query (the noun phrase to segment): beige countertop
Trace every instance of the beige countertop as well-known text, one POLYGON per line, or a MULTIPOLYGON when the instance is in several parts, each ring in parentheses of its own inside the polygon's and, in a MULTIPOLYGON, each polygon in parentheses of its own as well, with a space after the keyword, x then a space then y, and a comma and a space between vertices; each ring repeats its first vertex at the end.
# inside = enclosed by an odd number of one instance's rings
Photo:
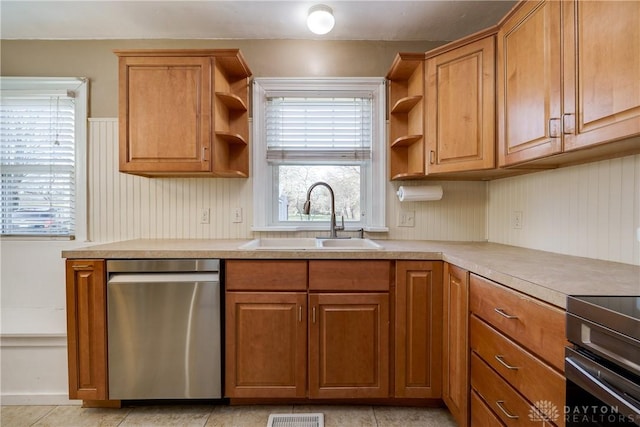
POLYGON ((566 307, 566 295, 640 295, 640 266, 558 254, 492 243, 476 242, 374 240, 383 246, 383 250, 241 250, 237 248, 249 240, 218 240, 140 239, 96 245, 62 252, 63 258, 133 259, 144 258, 210 258, 233 259, 388 259, 443 260, 562 308, 566 307))

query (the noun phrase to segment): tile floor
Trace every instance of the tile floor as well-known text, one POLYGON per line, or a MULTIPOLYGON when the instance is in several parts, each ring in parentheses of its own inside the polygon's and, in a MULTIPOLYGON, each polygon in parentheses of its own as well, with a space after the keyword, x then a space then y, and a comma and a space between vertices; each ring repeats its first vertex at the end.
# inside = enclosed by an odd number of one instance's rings
POLYGON ((163 426, 234 427, 266 427, 269 413, 307 413, 320 412, 324 414, 326 427, 350 426, 359 427, 454 427, 457 425, 447 410, 442 408, 433 408, 366 406, 306 406, 302 405, 270 406, 228 406, 204 405, 182 406, 170 405, 166 406, 135 406, 118 409, 106 409, 84 408, 77 406, 1 406, 0 411, 0 427, 44 426, 57 427, 163 426))

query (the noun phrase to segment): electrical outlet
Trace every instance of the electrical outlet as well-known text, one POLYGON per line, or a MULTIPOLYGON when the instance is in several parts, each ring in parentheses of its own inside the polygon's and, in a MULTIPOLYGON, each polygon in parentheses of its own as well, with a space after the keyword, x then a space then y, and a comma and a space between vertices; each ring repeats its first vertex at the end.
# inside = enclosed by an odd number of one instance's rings
POLYGON ((200 213, 200 224, 209 224, 210 222, 210 209, 208 208, 201 208, 200 213))
POLYGON ((415 211, 400 210, 398 214, 398 219, 397 226, 402 227, 415 227, 415 211))
POLYGON ((234 208, 232 212, 232 222, 235 223, 242 223, 243 221, 242 208, 240 207, 236 208, 234 208))
POLYGON ((521 211, 513 211, 512 216, 512 225, 514 229, 522 229, 523 221, 523 212, 521 211))

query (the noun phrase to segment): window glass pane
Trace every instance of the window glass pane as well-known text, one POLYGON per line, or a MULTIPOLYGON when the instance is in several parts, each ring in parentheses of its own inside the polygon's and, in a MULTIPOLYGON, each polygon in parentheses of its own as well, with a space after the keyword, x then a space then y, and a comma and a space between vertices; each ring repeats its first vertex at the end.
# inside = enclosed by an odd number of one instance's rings
POLYGON ((0 160, 2 189, 0 193, 0 212, 1 223, 0 235, 73 235, 75 227, 75 99, 67 94, 61 95, 38 94, 34 91, 25 91, 23 96, 14 92, 10 95, 3 95, 0 112, 0 160))
POLYGON ((351 221, 356 222, 361 220, 361 166, 357 164, 351 165, 277 165, 277 176, 279 193, 278 208, 278 215, 279 221, 324 221, 329 222, 331 210, 331 202, 329 190, 323 186, 318 186, 312 191, 310 215, 304 215, 303 210, 308 188, 313 184, 320 181, 325 182, 331 186, 335 195, 335 206, 337 222, 342 215, 345 222, 351 221))

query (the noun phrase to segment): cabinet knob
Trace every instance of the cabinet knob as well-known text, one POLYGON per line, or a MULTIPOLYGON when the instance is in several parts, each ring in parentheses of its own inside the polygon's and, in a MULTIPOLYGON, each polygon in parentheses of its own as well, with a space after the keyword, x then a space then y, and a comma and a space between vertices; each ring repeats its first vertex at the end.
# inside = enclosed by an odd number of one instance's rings
POLYGON ((429 158, 430 164, 434 164, 435 162, 435 151, 433 150, 431 150, 429 154, 429 158))

